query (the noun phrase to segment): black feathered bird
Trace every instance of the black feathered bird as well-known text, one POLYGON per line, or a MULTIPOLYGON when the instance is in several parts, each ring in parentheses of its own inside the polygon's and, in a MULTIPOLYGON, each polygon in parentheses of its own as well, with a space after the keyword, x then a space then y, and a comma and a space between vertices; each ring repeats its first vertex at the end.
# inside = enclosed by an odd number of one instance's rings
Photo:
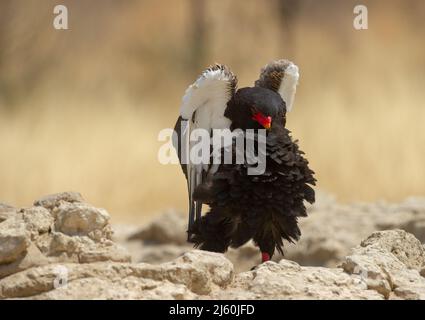
MULTIPOLYGON (((279 60, 270 63, 263 68, 254 87, 237 89, 237 79, 226 66, 217 64, 205 70, 195 83, 188 88, 184 96, 180 114, 175 127, 179 139, 174 141, 188 184, 189 198, 189 215, 188 240, 205 251, 224 252, 230 247, 238 247, 252 239, 261 250, 263 262, 269 260, 277 249, 282 254, 283 240, 294 242, 301 235, 297 218, 307 216, 305 202, 314 203, 315 193, 311 186, 315 184, 314 173, 308 166, 308 162, 285 126, 286 120, 286 112, 291 110, 299 77, 298 66, 287 60, 279 60), (213 129, 227 129, 245 132, 249 129, 267 129, 266 140, 266 156, 265 171, 260 175, 250 175, 247 170, 251 164, 246 160, 242 163, 229 164, 193 163, 188 156, 193 146, 190 136, 193 129, 204 128, 213 139, 213 129), (202 204, 209 204, 210 210, 203 216, 201 212, 202 204)), ((234 138, 230 147, 235 147, 234 138)), ((257 133, 254 140, 260 139, 257 133)))

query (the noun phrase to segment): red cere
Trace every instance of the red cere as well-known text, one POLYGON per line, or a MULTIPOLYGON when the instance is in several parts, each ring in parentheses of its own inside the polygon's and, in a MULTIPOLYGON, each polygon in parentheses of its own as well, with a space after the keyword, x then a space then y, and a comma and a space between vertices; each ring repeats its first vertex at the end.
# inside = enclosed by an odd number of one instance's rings
POLYGON ((270 127, 271 122, 272 120, 270 116, 265 116, 261 113, 260 112, 256 112, 253 116, 252 119, 256 121, 262 125, 262 126, 266 127, 270 127))
POLYGON ((264 252, 262 252, 262 262, 265 262, 270 260, 270 255, 268 253, 264 252))

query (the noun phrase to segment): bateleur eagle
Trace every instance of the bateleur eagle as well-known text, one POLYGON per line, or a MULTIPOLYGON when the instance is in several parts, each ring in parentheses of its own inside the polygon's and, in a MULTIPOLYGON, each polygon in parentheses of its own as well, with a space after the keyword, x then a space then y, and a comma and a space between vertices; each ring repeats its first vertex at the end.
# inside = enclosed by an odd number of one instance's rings
MULTIPOLYGON (((298 240, 301 234, 298 224, 298 218, 307 216, 305 202, 314 203, 315 193, 312 187, 316 181, 305 157, 295 141, 291 137, 291 132, 285 128, 286 120, 286 113, 292 109, 299 76, 298 66, 287 60, 278 60, 270 63, 263 68, 254 87, 237 89, 237 79, 227 66, 217 64, 206 69, 196 81, 186 90, 175 129, 178 138, 173 141, 179 157, 182 168, 187 180, 189 200, 188 240, 201 249, 216 252, 224 252, 230 247, 237 248, 252 239, 261 251, 263 261, 270 260, 276 250, 283 255, 283 239, 292 242, 298 240), (206 129, 212 141, 215 129, 229 129, 231 132, 266 129, 265 154, 265 171, 259 175, 248 174, 248 168, 253 165, 246 159, 241 163, 214 164, 211 160, 203 163, 194 163, 189 156, 194 144, 189 135, 198 128, 206 129), (202 214, 202 204, 210 205, 207 214, 202 214)), ((224 145, 220 152, 227 148, 235 149, 235 136, 229 145, 224 145)), ((253 138, 257 143, 260 136, 256 133, 253 138)))

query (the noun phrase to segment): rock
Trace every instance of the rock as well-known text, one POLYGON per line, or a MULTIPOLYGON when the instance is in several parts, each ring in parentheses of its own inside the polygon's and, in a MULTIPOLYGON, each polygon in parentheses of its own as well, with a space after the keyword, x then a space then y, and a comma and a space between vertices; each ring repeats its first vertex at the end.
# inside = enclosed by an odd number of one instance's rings
POLYGON ((309 217, 300 220, 300 226, 302 233, 301 240, 294 245, 287 245, 285 252, 285 258, 296 261, 302 265, 317 266, 336 266, 348 253, 350 248, 358 244, 361 239, 376 230, 374 226, 371 222, 370 214, 367 215, 360 211, 351 209, 347 206, 335 205, 332 208, 325 211, 313 211, 309 213, 309 217))
POLYGON ((396 210, 399 211, 403 211, 410 212, 417 215, 421 215, 425 214, 425 197, 409 197, 407 199, 397 206, 396 205, 396 210))
POLYGON ((393 282, 393 291, 390 296, 390 299, 394 299, 417 300, 425 300, 425 279, 419 275, 418 270, 406 270, 403 272, 395 274, 392 280, 393 282))
POLYGON ((59 257, 62 253, 68 259, 73 256, 76 258, 68 262, 73 262, 78 260, 76 255, 85 247, 92 247, 96 245, 90 238, 86 237, 75 237, 69 236, 59 232, 52 232, 48 239, 43 239, 47 243, 36 243, 41 247, 42 251, 48 256, 54 256, 59 257))
POLYGON ((425 263, 425 251, 420 241, 411 234, 401 230, 393 230, 387 231, 375 232, 366 239, 361 242, 361 247, 381 249, 393 254, 396 258, 409 268, 420 270, 420 269, 425 263))
MULTIPOLYGON (((304 219, 300 219, 300 226, 302 233, 301 239, 295 245, 285 243, 284 251, 285 257, 277 254, 273 257, 274 262, 284 258, 295 261, 302 265, 311 266, 326 266, 335 267, 348 255, 351 248, 355 246, 363 239, 375 231, 393 229, 401 229, 413 233, 420 241, 425 242, 425 198, 410 198, 399 204, 390 204, 382 201, 373 203, 338 204, 334 196, 318 191, 316 203, 308 208, 309 216, 304 219)), ((128 237, 131 241, 123 241, 122 244, 130 248, 135 261, 148 261, 152 263, 160 263, 174 258, 181 252, 192 247, 186 243, 186 216, 170 211, 155 220, 147 226, 136 232, 128 233, 128 237), (171 249, 170 245, 181 246, 181 249, 175 247, 171 249), (139 245, 135 244, 137 240, 142 240, 139 245)), ((244 249, 230 250, 227 256, 232 262, 236 262, 235 267, 237 271, 248 270, 259 262, 259 256, 250 243, 246 245, 251 248, 249 258, 244 254, 238 254, 244 249)))
MULTIPOLYGON (((134 232, 134 227, 126 227, 121 225, 119 228, 120 232, 125 232, 125 230, 130 230, 126 237, 122 234, 113 238, 118 240, 120 244, 124 246, 130 251, 133 261, 157 264, 167 262, 175 259, 187 252, 193 249, 193 245, 186 242, 182 244, 176 244, 176 242, 180 243, 183 239, 177 240, 179 241, 172 240, 168 243, 161 244, 157 241, 138 241, 142 238, 146 238, 144 236, 140 237, 140 234, 143 234, 145 230, 150 228, 145 228, 140 231, 134 232)), ((261 258, 259 250, 251 241, 237 249, 231 249, 224 255, 235 265, 235 270, 239 272, 248 270, 261 262, 261 258)), ((161 234, 155 237, 163 239, 159 242, 166 242, 161 234)), ((183 217, 178 216, 183 222, 183 217)), ((116 226, 114 226, 114 231, 116 230, 116 226)), ((149 237, 151 240, 153 237, 149 237)))
POLYGON ((0 298, 63 299, 381 299, 385 298, 398 299, 414 299, 423 298, 422 294, 425 284, 417 280, 418 271, 408 268, 390 252, 373 247, 368 248, 359 246, 358 259, 352 259, 362 265, 369 273, 367 277, 379 275, 389 286, 388 290, 378 290, 380 286, 372 286, 368 279, 364 279, 362 274, 357 275, 348 268, 303 267, 292 261, 283 259, 278 263, 271 261, 260 265, 251 271, 234 274, 233 265, 221 254, 195 250, 186 253, 174 261, 157 265, 108 262, 53 264, 28 269, 14 274, 0 280, 0 298), (373 263, 379 263, 383 270, 389 272, 387 277, 378 270, 373 263))
POLYGON ((112 230, 109 224, 109 215, 106 211, 82 202, 82 197, 75 193, 65 193, 45 197, 35 202, 36 206, 19 210, 6 205, 1 207, 2 212, 13 212, 0 223, 0 279, 21 271, 40 266, 57 263, 89 263, 102 261, 131 262, 131 257, 127 250, 111 241, 112 230))
MULTIPOLYGON (((306 219, 300 219, 300 226, 302 233, 301 239, 295 244, 285 244, 284 257, 278 254, 273 257, 274 262, 284 258, 295 261, 302 265, 311 266, 326 266, 335 267, 348 255, 351 248, 355 246, 363 239, 377 230, 400 229, 413 233, 420 240, 425 241, 425 210, 423 210, 425 198, 411 198, 399 204, 389 204, 384 202, 370 203, 357 203, 346 205, 342 205, 336 202, 335 198, 319 191, 316 203, 308 209, 309 215, 306 219)), ((127 238, 133 240, 121 243, 130 248, 135 261, 148 261, 152 263, 160 263, 174 258, 183 251, 192 247, 185 242, 186 216, 170 211, 137 232, 132 231, 127 238), (141 240, 139 246, 135 244, 136 240, 141 240), (183 247, 179 249, 175 247, 171 248, 172 245, 183 247)), ((230 250, 227 256, 235 265, 236 270, 240 271, 247 270, 260 262, 258 251, 249 243, 249 257, 241 253, 244 249, 230 250)))
POLYGON ((108 246, 101 248, 96 248, 92 250, 82 250, 79 254, 79 263, 89 263, 101 261, 127 262, 131 262, 131 256, 125 248, 118 246, 114 245, 112 246, 108 246))
POLYGON ((64 192, 62 193, 54 194, 43 197, 39 199, 34 202, 34 206, 41 206, 51 210, 52 209, 59 206, 61 202, 76 203, 80 203, 84 202, 84 201, 80 193, 74 192, 64 192))
POLYGON ((49 240, 50 240, 50 244, 43 247, 45 254, 49 257, 55 257, 55 261, 60 262, 73 262, 88 263, 102 261, 129 262, 131 261, 131 257, 127 250, 122 247, 117 245, 112 242, 105 241, 100 243, 94 241, 88 237, 82 236, 69 236, 58 232, 54 232, 49 240))
POLYGON ((39 249, 32 243, 28 246, 26 254, 18 258, 12 262, 7 264, 0 264, 0 279, 10 275, 33 267, 45 265, 50 263, 49 259, 41 253, 39 249))
POLYGON ((175 211, 170 210, 155 219, 145 227, 133 229, 134 227, 119 225, 119 231, 123 232, 128 229, 127 235, 121 234, 116 238, 123 245, 130 249, 134 261, 151 263, 155 264, 167 262, 173 260, 194 248, 193 245, 187 242, 187 232, 186 234, 187 222, 185 216, 175 211))
POLYGON ((0 223, 0 265, 6 264, 10 263, 26 254, 26 251, 30 243, 29 235, 27 231, 23 222, 19 219, 14 217, 6 220, 0 223))
POLYGON ((109 219, 109 215, 105 210, 96 208, 84 203, 61 203, 56 211, 56 215, 55 230, 59 231, 67 235, 74 236, 88 236, 93 239, 99 240, 103 238, 111 239, 112 232, 108 225, 109 219))
POLYGON ((32 240, 41 234, 46 233, 50 231, 53 225, 54 220, 50 212, 46 209, 42 207, 33 207, 27 208, 22 210, 23 221, 27 230, 30 232, 32 240))
POLYGON ((153 244, 173 244, 182 245, 187 243, 187 235, 186 231, 187 227, 187 223, 183 215, 177 213, 173 211, 168 211, 153 221, 147 226, 138 232, 135 233, 129 237, 129 240, 142 240, 145 242, 153 244))
POLYGON ((225 254, 228 259, 234 264, 235 271, 240 272, 249 270, 253 267, 261 263, 261 257, 259 249, 254 245, 255 244, 251 241, 237 249, 231 249, 225 254))
MULTIPOLYGON (((132 235, 139 232, 141 227, 135 224, 128 224, 118 223, 120 224, 115 224, 113 225, 113 229, 114 231, 112 236, 112 240, 117 243, 122 244, 126 243, 131 236, 132 235)), ((137 242, 141 242, 139 241, 134 241, 137 242)))
POLYGON ((287 246, 285 253, 286 258, 296 261, 302 265, 323 266, 337 266, 349 252, 350 248, 354 247, 363 239, 376 230, 401 229, 411 233, 422 242, 425 242, 425 198, 411 198, 400 204, 388 204, 383 202, 375 203, 361 203, 346 205, 342 205, 322 195, 317 202, 309 211, 309 217, 300 220, 300 226, 302 233, 301 239, 297 244, 287 246))
POLYGON ((358 275, 361 280, 365 282, 368 288, 376 291, 386 297, 387 299, 393 289, 392 285, 391 278, 388 274, 389 270, 396 270, 394 269, 402 270, 405 266, 393 256, 387 252, 372 249, 365 252, 348 256, 342 264, 343 270, 349 274, 358 275))
POLYGON ((142 300, 140 299, 157 300, 163 299, 170 300, 191 300, 196 298, 196 295, 184 286, 167 282, 159 282, 148 279, 128 277, 114 281, 96 278, 84 278, 73 281, 66 286, 34 296, 33 299, 40 299, 44 300, 49 299, 55 300, 59 299, 98 300, 142 300))
POLYGON ((383 296, 372 290, 367 290, 366 286, 356 279, 345 273, 340 269, 334 268, 312 267, 302 267, 294 262, 283 259, 278 263, 270 261, 259 266, 255 270, 243 273, 237 276, 233 285, 223 292, 218 292, 212 298, 229 299, 383 299, 383 296))
MULTIPOLYGON (((223 254, 203 251, 197 250, 193 250, 186 253, 181 257, 177 259, 172 264, 173 267, 178 265, 180 261, 180 263, 192 266, 197 270, 201 271, 204 275, 208 275, 209 279, 204 282, 210 285, 216 285, 221 288, 225 288, 232 281, 234 276, 234 272, 232 263, 225 258, 223 254)), ((203 288, 198 291, 203 292, 207 292, 210 290, 207 288, 203 288)))
POLYGON ((161 255, 155 255, 156 252, 161 252, 161 250, 155 250, 154 246, 144 246, 143 241, 137 240, 131 241, 127 239, 134 234, 140 230, 140 226, 133 224, 120 224, 113 224, 113 230, 112 241, 118 245, 125 248, 130 255, 131 261, 136 262, 162 263, 163 262, 170 261, 177 257, 178 255, 170 257, 165 259, 161 259, 161 255), (144 257, 147 255, 149 256, 149 251, 154 252, 154 256, 153 261, 144 257))
POLYGON ((425 248, 415 236, 402 230, 373 230, 387 225, 393 228, 408 221, 421 221, 423 212, 417 202, 400 205, 389 205, 384 203, 341 205, 329 200, 324 204, 309 208, 311 218, 302 221, 304 236, 299 246, 286 248, 288 253, 285 260, 275 256, 274 260, 259 265, 259 250, 252 242, 223 254, 194 250, 185 240, 186 218, 170 211, 142 230, 132 226, 122 227, 114 238, 109 223, 109 213, 84 202, 80 196, 67 193, 42 198, 34 207, 17 209, 7 206, 0 207, 1 212, 8 212, 0 223, 0 298, 9 299, 254 299, 425 299, 425 248), (114 240, 127 246, 131 243, 135 252, 131 254, 114 240), (336 265, 340 260, 340 267, 313 266, 320 263, 336 265), (289 261, 290 256, 311 266, 303 266, 295 261, 289 261), (136 257, 139 263, 131 263, 131 256, 136 257), (364 241, 357 238, 364 234, 364 241))
POLYGON ((422 214, 424 215, 419 217, 413 216, 409 219, 406 219, 406 221, 398 226, 400 228, 410 233, 414 234, 421 243, 425 243, 425 214, 422 214))
POLYGON ((15 212, 16 210, 17 209, 12 206, 5 203, 0 202, 0 212, 5 212, 14 210, 15 212))
MULTIPOLYGON (((129 250, 132 257, 132 261, 149 263, 154 264, 159 264, 173 260, 181 256, 185 253, 194 249, 192 244, 181 245, 171 244, 144 244, 138 241, 128 241, 120 243, 129 250)), ((261 262, 261 257, 258 249, 251 241, 245 245, 237 249, 229 249, 229 251, 225 253, 226 258, 230 260, 234 265, 235 271, 239 272, 248 270, 261 262)))
POLYGON ((144 246, 139 249, 141 254, 139 256, 138 262, 143 262, 155 264, 167 262, 175 259, 181 256, 188 251, 189 251, 193 248, 190 246, 180 246, 172 244, 167 244, 163 245, 144 246))
POLYGON ((376 232, 363 241, 360 246, 354 248, 352 254, 346 257, 342 265, 343 270, 350 274, 358 274, 363 281, 367 284, 368 288, 377 291, 387 298, 418 299, 425 299, 425 280, 416 269, 423 260, 423 248, 414 236, 401 230, 392 230, 376 232))
POLYGON ((233 266, 223 255, 209 252, 194 251, 186 254, 175 261, 156 266, 147 264, 131 264, 111 262, 99 262, 87 264, 66 264, 60 265, 56 264, 34 268, 20 272, 0 280, 0 298, 9 298, 32 297, 39 295, 38 298, 88 299, 109 298, 132 298, 137 299, 150 298, 173 299, 193 298, 198 294, 209 294, 212 290, 225 288, 233 279, 233 266))
POLYGON ((15 208, 9 205, 2 203, 0 203, 0 223, 11 217, 16 214, 18 210, 15 208))

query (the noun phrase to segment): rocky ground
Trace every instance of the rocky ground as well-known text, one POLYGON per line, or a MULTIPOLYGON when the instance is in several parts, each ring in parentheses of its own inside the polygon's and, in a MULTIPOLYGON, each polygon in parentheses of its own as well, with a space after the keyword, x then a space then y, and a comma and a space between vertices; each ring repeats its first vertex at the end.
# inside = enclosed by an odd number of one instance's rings
POLYGON ((276 256, 273 261, 259 265, 259 251, 250 243, 237 250, 231 250, 225 255, 195 250, 185 242, 186 219, 183 214, 171 211, 166 212, 146 226, 110 225, 108 213, 85 202, 78 193, 62 193, 37 200, 31 208, 16 208, 0 203, 0 299, 232 299, 425 299, 425 219, 425 198, 411 198, 399 204, 380 203, 345 205, 339 204, 330 196, 319 194, 317 204, 309 208, 309 217, 301 221, 302 238, 298 244, 287 246, 285 258, 276 256))

